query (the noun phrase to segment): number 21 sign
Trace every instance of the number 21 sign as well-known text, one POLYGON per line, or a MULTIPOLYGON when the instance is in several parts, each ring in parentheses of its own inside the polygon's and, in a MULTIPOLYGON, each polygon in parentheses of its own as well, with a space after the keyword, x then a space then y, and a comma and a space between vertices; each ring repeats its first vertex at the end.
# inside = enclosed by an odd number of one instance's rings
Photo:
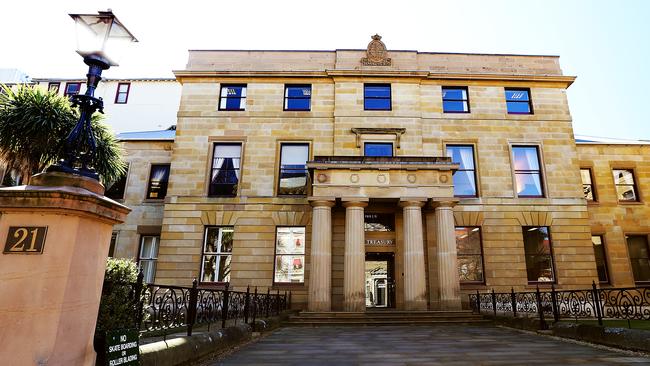
POLYGON ((28 227, 16 226, 18 227, 11 226, 8 231, 8 235, 5 244, 3 254, 42 254, 47 231, 47 226, 37 227, 28 227))

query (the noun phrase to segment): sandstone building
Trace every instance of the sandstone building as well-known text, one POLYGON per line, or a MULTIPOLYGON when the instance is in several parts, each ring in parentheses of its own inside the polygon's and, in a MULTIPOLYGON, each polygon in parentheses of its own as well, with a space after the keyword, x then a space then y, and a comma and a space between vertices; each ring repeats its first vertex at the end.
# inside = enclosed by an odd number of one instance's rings
POLYGON ((575 140, 565 91, 576 78, 562 74, 557 56, 490 55, 389 51, 376 35, 366 49, 326 51, 191 51, 186 69, 175 72, 182 90, 176 130, 121 134, 130 164, 128 175, 107 192, 134 209, 125 224, 115 227, 115 255, 138 259, 150 282, 188 286, 195 277, 202 286, 258 287, 292 291, 294 306, 318 310, 364 311, 366 307, 391 307, 399 309, 457 309, 467 300, 465 294, 479 290, 524 290, 553 285, 560 289, 587 288, 595 281, 603 286, 630 286, 650 280, 648 240, 650 208, 644 195, 650 192, 650 145, 635 141, 575 140))

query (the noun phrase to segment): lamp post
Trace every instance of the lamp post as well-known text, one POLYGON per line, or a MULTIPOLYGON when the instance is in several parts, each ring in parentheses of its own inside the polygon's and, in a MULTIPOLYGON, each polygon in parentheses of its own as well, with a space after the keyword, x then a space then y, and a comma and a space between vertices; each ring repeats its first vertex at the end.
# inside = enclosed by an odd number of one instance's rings
POLYGON ((117 57, 116 53, 127 43, 138 41, 110 10, 106 11, 98 11, 98 14, 70 14, 76 24, 77 46, 77 53, 83 57, 85 64, 89 66, 87 77, 87 89, 84 95, 79 94, 71 97, 72 106, 79 108, 80 114, 79 121, 67 137, 64 147, 63 158, 56 164, 49 167, 48 171, 64 172, 100 180, 92 165, 92 160, 96 151, 96 144, 91 124, 92 115, 97 111, 103 113, 103 98, 95 98, 94 93, 101 78, 102 71, 118 65, 115 61, 117 57))

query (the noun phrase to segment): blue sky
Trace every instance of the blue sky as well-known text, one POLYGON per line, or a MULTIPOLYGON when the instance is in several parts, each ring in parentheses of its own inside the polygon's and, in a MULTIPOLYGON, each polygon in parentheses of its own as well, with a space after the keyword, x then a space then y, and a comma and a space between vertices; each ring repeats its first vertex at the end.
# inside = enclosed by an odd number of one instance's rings
POLYGON ((0 30, 3 35, 3 51, 0 55, 0 67, 20 68, 33 77, 80 77, 87 71, 75 52, 74 27, 68 12, 92 12, 110 7, 140 41, 121 60, 121 66, 107 71, 107 77, 172 76, 171 70, 184 68, 188 49, 309 49, 364 48, 373 33, 380 33, 388 48, 438 52, 541 54, 559 55, 564 74, 578 76, 568 95, 576 133, 606 137, 650 139, 650 119, 646 111, 650 76, 650 1, 585 1, 581 0, 509 1, 338 1, 196 1, 190 0, 169 2, 72 0, 66 1, 3 1, 0 5, 0 30))

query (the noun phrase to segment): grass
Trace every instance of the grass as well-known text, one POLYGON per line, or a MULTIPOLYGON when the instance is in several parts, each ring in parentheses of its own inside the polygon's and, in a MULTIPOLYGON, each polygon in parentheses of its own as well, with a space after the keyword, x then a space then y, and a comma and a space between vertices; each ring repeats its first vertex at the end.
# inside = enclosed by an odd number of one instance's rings
MULTIPOLYGON (((629 324, 627 320, 611 320, 603 319, 603 326, 608 327, 627 328, 643 330, 650 330, 650 321, 646 320, 629 320, 629 324)), ((598 325, 598 320, 585 320, 581 319, 576 321, 574 318, 573 320, 567 319, 562 319, 561 322, 569 322, 581 324, 598 325)))

